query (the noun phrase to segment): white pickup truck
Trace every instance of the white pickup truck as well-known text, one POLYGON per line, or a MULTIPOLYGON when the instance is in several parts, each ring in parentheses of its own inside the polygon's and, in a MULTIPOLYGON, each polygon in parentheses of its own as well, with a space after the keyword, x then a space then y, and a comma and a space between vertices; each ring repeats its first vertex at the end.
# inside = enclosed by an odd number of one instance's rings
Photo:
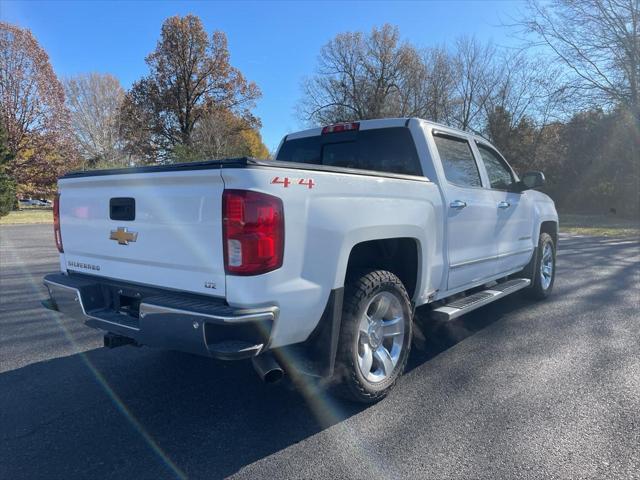
POLYGON ((359 121, 312 129, 285 136, 273 160, 236 159, 124 169, 72 173, 60 178, 54 212, 55 241, 60 252, 60 271, 43 278, 51 297, 43 305, 78 318, 92 327, 105 331, 105 346, 132 344, 184 351, 225 360, 251 358, 262 379, 275 382, 288 370, 328 379, 336 389, 356 400, 370 402, 383 398, 404 370, 412 341, 412 325, 416 306, 436 321, 449 320, 521 289, 540 299, 549 295, 554 283, 558 220, 553 201, 535 189, 545 182, 540 171, 518 177, 497 150, 483 138, 416 118, 359 121))

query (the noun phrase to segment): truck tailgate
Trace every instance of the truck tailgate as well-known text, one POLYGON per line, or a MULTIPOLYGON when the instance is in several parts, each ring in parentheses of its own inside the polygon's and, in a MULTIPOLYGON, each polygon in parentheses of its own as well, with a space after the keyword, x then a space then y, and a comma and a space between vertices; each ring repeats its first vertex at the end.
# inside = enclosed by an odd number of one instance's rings
POLYGON ((195 170, 91 176, 64 178, 59 181, 61 234, 64 250, 63 267, 69 270, 149 285, 217 296, 225 296, 225 278, 222 239, 221 202, 224 185, 219 169, 195 170), (134 203, 136 208, 133 217, 129 210, 134 203))

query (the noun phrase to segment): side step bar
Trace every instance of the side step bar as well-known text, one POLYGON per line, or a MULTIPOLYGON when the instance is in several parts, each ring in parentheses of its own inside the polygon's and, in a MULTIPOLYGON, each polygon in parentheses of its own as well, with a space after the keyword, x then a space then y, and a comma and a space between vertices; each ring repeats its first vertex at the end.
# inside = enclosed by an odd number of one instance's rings
POLYGON ((453 301, 443 306, 431 311, 431 315, 434 320, 445 321, 452 320, 458 317, 506 296, 517 291, 527 287, 531 284, 531 279, 519 278, 500 283, 490 288, 453 301))

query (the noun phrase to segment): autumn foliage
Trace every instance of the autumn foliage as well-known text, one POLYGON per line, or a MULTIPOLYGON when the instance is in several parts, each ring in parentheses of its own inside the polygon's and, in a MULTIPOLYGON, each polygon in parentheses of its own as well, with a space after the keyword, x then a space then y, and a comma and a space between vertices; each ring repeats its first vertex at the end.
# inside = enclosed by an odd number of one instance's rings
POLYGON ((0 119, 6 135, 6 146, 13 159, 6 166, 6 173, 14 179, 20 193, 51 193, 58 176, 76 166, 76 156, 70 132, 69 115, 65 105, 64 91, 49 62, 48 56, 29 31, 0 21, 0 119))
MULTIPOLYGON (((209 145, 198 144, 195 140, 197 129, 206 130, 209 123, 221 123, 224 130, 254 130, 260 126, 259 120, 250 112, 261 93, 255 83, 247 81, 240 71, 231 65, 226 35, 218 30, 209 37, 198 16, 170 17, 162 24, 161 37, 154 51, 145 58, 150 73, 135 83, 125 97, 122 109, 122 133, 129 152, 147 162, 199 159, 203 156, 215 152, 215 158, 234 153, 234 149, 211 149, 209 145)), ((210 139, 207 135, 200 134, 199 139, 210 139)))
MULTIPOLYGON (((256 84, 247 80, 238 69, 231 65, 225 33, 217 31, 209 36, 198 16, 169 17, 162 26, 157 48, 146 57, 149 74, 137 81, 127 93, 114 76, 97 73, 81 74, 65 80, 64 86, 56 77, 47 54, 29 30, 0 21, 0 122, 2 161, 0 165, 1 196, 10 200, 14 196, 48 196, 55 191, 57 178, 69 170, 197 160, 246 155, 264 157, 269 155, 259 134, 260 120, 251 113, 261 93, 256 84)), ((4 199, 2 204, 15 202, 4 199)))

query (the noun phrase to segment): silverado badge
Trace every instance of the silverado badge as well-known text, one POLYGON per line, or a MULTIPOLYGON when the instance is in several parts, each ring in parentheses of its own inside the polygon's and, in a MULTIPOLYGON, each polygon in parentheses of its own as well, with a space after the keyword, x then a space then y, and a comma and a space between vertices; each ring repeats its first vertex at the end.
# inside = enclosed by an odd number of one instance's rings
POLYGON ((115 240, 121 245, 127 245, 131 242, 136 242, 138 233, 136 232, 129 232, 126 227, 118 227, 117 230, 112 230, 110 233, 110 239, 115 240))

